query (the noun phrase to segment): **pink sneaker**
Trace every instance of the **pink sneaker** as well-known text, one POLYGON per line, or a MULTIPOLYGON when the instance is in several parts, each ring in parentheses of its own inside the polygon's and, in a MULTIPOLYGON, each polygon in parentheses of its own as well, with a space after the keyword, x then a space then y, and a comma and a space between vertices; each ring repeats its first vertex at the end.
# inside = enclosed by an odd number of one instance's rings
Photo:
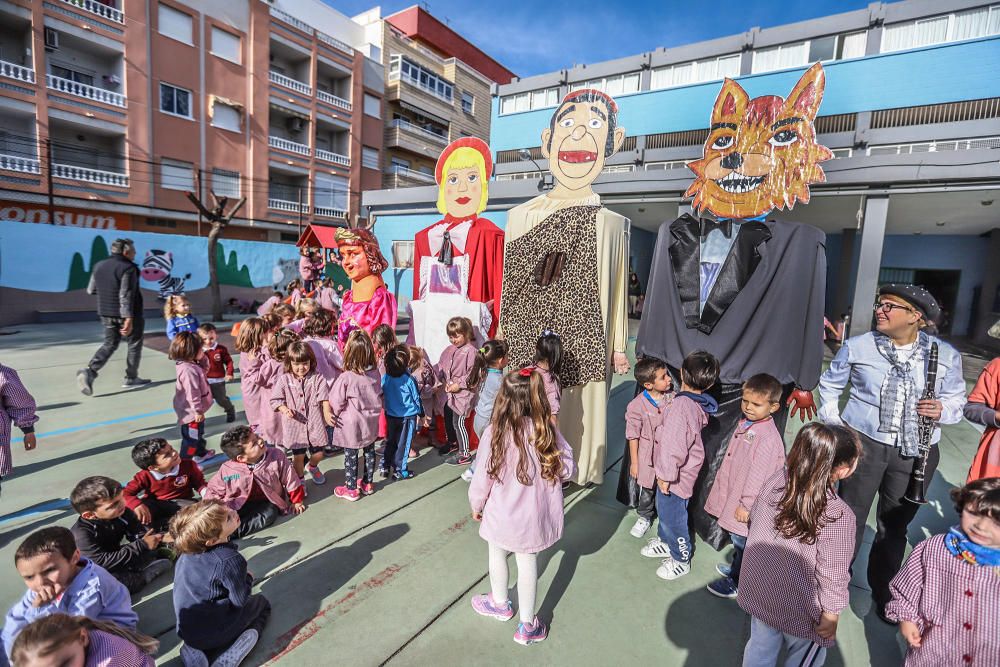
POLYGON ((369 483, 359 482, 358 489, 362 495, 371 495, 375 493, 375 487, 373 483, 369 483))
POLYGON ((351 502, 359 500, 361 495, 357 489, 349 489, 345 486, 337 486, 334 490, 335 497, 344 499, 351 502))
POLYGON ((525 646, 546 640, 547 634, 547 628, 536 616, 532 624, 519 623, 517 630, 514 636, 514 641, 525 646))
POLYGON ((511 602, 508 600, 499 605, 495 604, 492 600, 491 594, 481 594, 473 597, 471 601, 472 607, 478 614, 494 618, 501 621, 509 621, 514 615, 511 602))

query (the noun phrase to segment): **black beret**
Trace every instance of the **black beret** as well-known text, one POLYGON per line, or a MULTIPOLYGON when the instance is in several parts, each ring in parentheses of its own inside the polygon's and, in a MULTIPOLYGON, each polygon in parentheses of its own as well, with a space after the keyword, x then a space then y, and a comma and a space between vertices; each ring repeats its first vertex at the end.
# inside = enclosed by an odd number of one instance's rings
POLYGON ((901 298, 921 312, 926 320, 932 323, 936 323, 941 313, 940 307, 934 297, 925 289, 921 286, 907 284, 889 283, 879 288, 879 296, 891 295, 901 298))

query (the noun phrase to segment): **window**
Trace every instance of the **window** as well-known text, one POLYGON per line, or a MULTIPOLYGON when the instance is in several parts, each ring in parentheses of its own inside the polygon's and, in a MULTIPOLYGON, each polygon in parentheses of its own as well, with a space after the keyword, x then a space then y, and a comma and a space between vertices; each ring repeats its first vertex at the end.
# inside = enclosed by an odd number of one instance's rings
POLYGON ((400 54, 391 55, 389 77, 390 81, 403 79, 450 103, 453 101, 453 84, 449 81, 426 69, 422 66, 408 59, 400 54))
POLYGON ((189 163, 166 159, 161 159, 161 187, 167 189, 189 191, 194 191, 194 175, 193 164, 189 163))
POLYGON ((225 196, 233 198, 239 198, 241 190, 241 178, 239 172, 213 168, 212 173, 211 189, 217 196, 225 196))
POLYGON ((471 93, 465 92, 463 90, 461 99, 462 109, 465 113, 472 114, 474 113, 474 104, 475 98, 471 93))
POLYGON ((213 26, 211 33, 211 53, 214 55, 238 64, 241 63, 241 40, 239 36, 230 33, 213 26))
POLYGON ((802 66, 809 62, 809 41, 794 43, 755 50, 753 56, 752 73, 765 72, 802 66))
POLYGON ((362 166, 371 169, 379 169, 379 151, 376 149, 368 147, 362 147, 362 166))
POLYGON ((52 63, 50 67, 52 75, 64 79, 91 86, 94 84, 94 78, 92 74, 88 74, 52 63))
POLYGON ((192 16, 163 4, 158 4, 158 30, 160 34, 189 45, 193 44, 192 36, 193 30, 193 21, 192 16))
POLYGON ((503 96, 500 103, 500 115, 558 106, 558 87, 544 89, 511 95, 503 96))
POLYGON ((363 102, 364 114, 377 118, 381 118, 381 101, 378 97, 365 93, 363 102))
POLYGON ((406 269, 413 268, 414 262, 414 250, 415 242, 412 240, 392 240, 392 254, 393 268, 400 269, 406 269))
POLYGON ((861 32, 850 33, 842 36, 840 42, 840 51, 838 55, 838 59, 845 59, 856 58, 864 56, 866 52, 867 42, 867 31, 859 31, 861 32))
POLYGON ((241 132, 242 120, 241 110, 237 107, 215 100, 212 106, 213 113, 211 122, 212 126, 235 132, 241 132))
POLYGON ((160 109, 162 112, 187 118, 193 118, 191 107, 191 91, 160 82, 160 109))
POLYGON ((705 60, 678 64, 654 69, 652 73, 650 88, 654 90, 703 82, 729 77, 734 78, 740 74, 740 55, 727 55, 705 60))
POLYGON ((882 37, 881 52, 889 52, 920 47, 935 44, 978 38, 1000 34, 1000 5, 994 5, 919 20, 885 26, 882 37))
POLYGON ((409 170, 411 165, 410 161, 405 159, 393 156, 391 158, 391 166, 394 168, 400 168, 409 170))
POLYGON ((808 62, 813 62, 831 60, 835 57, 837 41, 836 35, 809 40, 808 62))
POLYGON ((341 211, 348 211, 348 182, 347 178, 316 174, 313 191, 314 207, 335 209, 341 211))
POLYGON ((571 89, 575 91, 586 88, 599 90, 613 96, 630 93, 639 91, 640 76, 637 72, 596 79, 577 83, 572 85, 571 89))

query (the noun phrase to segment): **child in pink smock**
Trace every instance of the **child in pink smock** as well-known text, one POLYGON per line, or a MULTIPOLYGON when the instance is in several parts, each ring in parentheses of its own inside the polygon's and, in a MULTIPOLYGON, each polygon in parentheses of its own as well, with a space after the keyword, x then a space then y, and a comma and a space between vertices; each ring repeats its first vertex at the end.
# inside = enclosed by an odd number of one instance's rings
POLYGON ((235 348, 240 354, 239 361, 240 379, 243 407, 247 422, 255 433, 260 433, 261 388, 256 381, 263 360, 262 351, 268 343, 272 333, 266 320, 260 317, 252 317, 240 323, 240 330, 236 337, 235 348))
POLYGON ((270 337, 266 346, 262 348, 260 353, 261 361, 253 378, 255 389, 259 394, 260 407, 259 411, 258 434, 269 444, 280 445, 283 437, 282 416, 271 407, 270 401, 275 384, 285 372, 284 362, 287 349, 293 343, 300 340, 298 335, 286 329, 278 329, 270 337))
MULTIPOLYGON (((708 591, 719 597, 733 599, 737 597, 740 572, 747 534, 750 511, 764 483, 784 467, 785 459, 784 442, 771 416, 779 410, 783 388, 779 380, 767 374, 759 374, 751 377, 743 384, 741 407, 744 417, 739 423, 729 443, 724 460, 716 476, 704 507, 705 511, 718 519, 719 526, 728 531, 734 547, 733 563, 728 569, 729 574, 708 585, 708 591)), ((723 564, 716 567, 721 573, 727 569, 723 564)))
POLYGON ((563 347, 561 339, 556 333, 545 330, 536 342, 536 351, 532 364, 540 370, 544 381, 546 397, 550 405, 554 424, 558 426, 558 416, 560 411, 561 397, 561 385, 559 377, 563 359, 563 347))
MULTIPOLYGON (((409 372, 416 380, 425 416, 433 423, 435 418, 442 415, 444 406, 439 406, 438 396, 439 382, 433 366, 429 360, 426 351, 421 347, 414 345, 408 345, 409 355, 409 372)), ((432 426, 421 430, 421 434, 431 438, 432 426)), ((411 449, 411 457, 415 457, 418 453, 415 441, 411 449)))
POLYGON ((284 366, 285 372, 275 380, 269 404, 273 410, 281 414, 282 437, 280 443, 285 450, 292 453, 295 472, 303 483, 307 458, 309 474, 314 484, 321 485, 327 480, 317 466, 324 457, 324 451, 327 445, 327 434, 323 406, 328 400, 330 391, 325 378, 316 372, 316 357, 311 347, 304 341, 295 341, 289 345, 285 353, 284 366))
POLYGON ((381 377, 375 367, 375 355, 371 340, 362 329, 351 332, 344 350, 344 372, 338 377, 330 394, 328 405, 325 409, 327 424, 335 426, 334 444, 344 449, 345 484, 334 489, 334 496, 353 502, 358 500, 361 495, 371 495, 375 490, 373 482, 375 467, 375 441, 377 436, 379 414, 382 409, 381 377), (363 452, 365 469, 360 484, 358 478, 358 451, 363 452))
POLYGON ((476 398, 476 389, 468 384, 469 377, 475 363, 477 350, 472 343, 474 335, 472 321, 464 317, 454 317, 447 322, 447 333, 451 344, 443 351, 436 367, 439 379, 447 396, 447 401, 444 408, 444 417, 448 440, 445 453, 454 453, 445 462, 450 465, 466 466, 472 463, 469 437, 466 425, 466 419, 471 413, 474 407, 476 398))
POLYGON ((0 364, 0 479, 12 473, 13 465, 10 447, 12 423, 20 429, 24 435, 24 447, 27 452, 33 450, 36 445, 36 436, 34 432, 34 425, 38 420, 35 400, 22 383, 16 371, 9 367, 0 364))
POLYGON ((630 501, 636 506, 637 518, 630 532, 633 537, 642 538, 656 517, 655 500, 655 471, 653 465, 653 451, 654 441, 661 425, 663 412, 673 399, 673 392, 667 393, 671 386, 671 382, 666 363, 653 357, 646 357, 637 362, 634 369, 635 382, 643 389, 627 406, 625 414, 625 436, 629 452, 630 475, 634 490, 630 501))
POLYGON ((215 455, 214 450, 207 450, 204 435, 205 414, 213 402, 211 390, 207 381, 205 366, 201 363, 204 357, 201 341, 197 333, 184 331, 177 334, 171 342, 168 357, 175 362, 176 375, 175 394, 173 406, 179 420, 182 441, 180 453, 182 458, 192 459, 199 464, 215 455))
POLYGON ((519 623, 513 640, 525 645, 545 640, 548 628, 535 616, 537 576, 537 554, 553 545, 562 536, 564 517, 562 482, 569 480, 575 472, 572 450, 552 424, 541 375, 530 368, 506 374, 499 390, 491 423, 484 432, 478 452, 469 497, 473 518, 481 523, 479 534, 488 543, 491 593, 473 596, 472 605, 476 613, 505 621, 514 615, 508 592, 508 555, 514 552, 518 570, 519 623))

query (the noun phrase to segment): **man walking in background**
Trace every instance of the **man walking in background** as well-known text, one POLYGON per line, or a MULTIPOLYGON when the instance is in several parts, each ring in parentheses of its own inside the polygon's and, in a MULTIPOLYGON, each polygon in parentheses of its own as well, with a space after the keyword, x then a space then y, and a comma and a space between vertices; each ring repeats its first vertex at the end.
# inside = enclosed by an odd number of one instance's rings
POLYGON ((136 253, 132 239, 116 239, 111 246, 111 256, 100 262, 93 268, 87 292, 97 296, 97 310, 104 327, 104 341, 87 366, 77 372, 77 384, 84 395, 92 395, 93 381, 124 338, 128 346, 125 377, 122 387, 133 388, 149 384, 150 380, 138 378, 138 368, 141 358, 144 327, 142 295, 139 286, 139 268, 133 261, 136 253))

